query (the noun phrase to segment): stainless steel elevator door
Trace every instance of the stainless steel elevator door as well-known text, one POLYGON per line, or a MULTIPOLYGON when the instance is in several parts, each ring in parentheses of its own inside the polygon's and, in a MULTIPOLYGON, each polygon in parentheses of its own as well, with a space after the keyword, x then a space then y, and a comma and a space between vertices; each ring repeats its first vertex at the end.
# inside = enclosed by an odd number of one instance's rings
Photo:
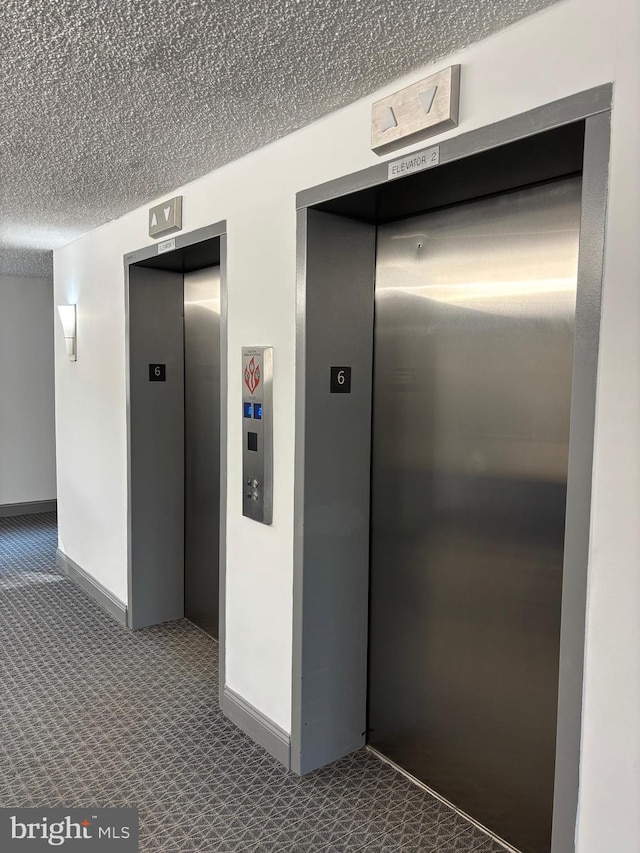
POLYGON ((185 430, 185 616, 214 637, 218 638, 219 581, 220 453, 220 267, 215 267, 184 275, 185 430))
POLYGON ((581 180, 575 177, 477 201, 380 227, 378 237, 375 308, 372 470, 369 708, 369 743, 464 811, 526 853, 548 853, 550 846, 556 725, 560 615, 581 180))

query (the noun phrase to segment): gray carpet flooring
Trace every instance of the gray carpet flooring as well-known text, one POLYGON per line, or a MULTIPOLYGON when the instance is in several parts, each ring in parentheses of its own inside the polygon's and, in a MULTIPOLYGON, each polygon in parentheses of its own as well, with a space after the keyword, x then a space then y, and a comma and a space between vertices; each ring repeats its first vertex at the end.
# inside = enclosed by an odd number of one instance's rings
POLYGON ((334 851, 497 853, 505 849, 364 749, 301 780, 289 772, 227 720, 219 711, 217 643, 185 620, 132 632, 119 625, 55 568, 56 520, 54 513, 0 519, 0 805, 11 807, 81 807, 136 806, 140 816, 140 849, 149 853, 225 853, 229 851, 334 851))

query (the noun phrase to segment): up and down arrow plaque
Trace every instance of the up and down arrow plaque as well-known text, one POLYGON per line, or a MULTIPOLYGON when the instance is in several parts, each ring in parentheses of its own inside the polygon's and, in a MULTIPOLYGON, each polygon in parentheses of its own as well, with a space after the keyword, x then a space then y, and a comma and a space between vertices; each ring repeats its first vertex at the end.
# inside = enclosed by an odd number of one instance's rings
POLYGON ((410 86, 372 104, 371 129, 371 148, 377 153, 383 153, 456 126, 458 122, 460 81, 460 65, 453 65, 410 86))
POLYGON ((176 196, 149 209, 149 236, 153 238, 158 238, 165 235, 181 230, 182 226, 182 196, 176 196))

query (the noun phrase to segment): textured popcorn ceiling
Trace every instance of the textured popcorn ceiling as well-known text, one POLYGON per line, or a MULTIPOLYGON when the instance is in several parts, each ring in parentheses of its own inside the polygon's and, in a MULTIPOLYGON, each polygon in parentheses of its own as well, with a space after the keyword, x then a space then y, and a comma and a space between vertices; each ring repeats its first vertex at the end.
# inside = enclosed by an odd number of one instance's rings
POLYGON ((51 273, 51 250, 98 225, 351 102, 402 75, 481 38, 555 1, 543 0, 244 0, 1 0, 0 11, 0 273, 37 276, 51 273))

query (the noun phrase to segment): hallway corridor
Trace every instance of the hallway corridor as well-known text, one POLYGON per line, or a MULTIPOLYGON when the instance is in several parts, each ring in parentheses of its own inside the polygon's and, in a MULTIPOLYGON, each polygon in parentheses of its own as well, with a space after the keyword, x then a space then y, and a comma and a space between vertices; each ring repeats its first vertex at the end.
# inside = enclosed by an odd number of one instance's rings
POLYGON ((217 708, 217 643, 185 620, 131 633, 118 625, 55 567, 56 521, 54 514, 0 518, 0 806, 137 806, 140 813, 140 849, 149 853, 225 853, 229 851, 339 851, 496 853, 504 849, 365 750, 300 780, 242 734, 217 708))

